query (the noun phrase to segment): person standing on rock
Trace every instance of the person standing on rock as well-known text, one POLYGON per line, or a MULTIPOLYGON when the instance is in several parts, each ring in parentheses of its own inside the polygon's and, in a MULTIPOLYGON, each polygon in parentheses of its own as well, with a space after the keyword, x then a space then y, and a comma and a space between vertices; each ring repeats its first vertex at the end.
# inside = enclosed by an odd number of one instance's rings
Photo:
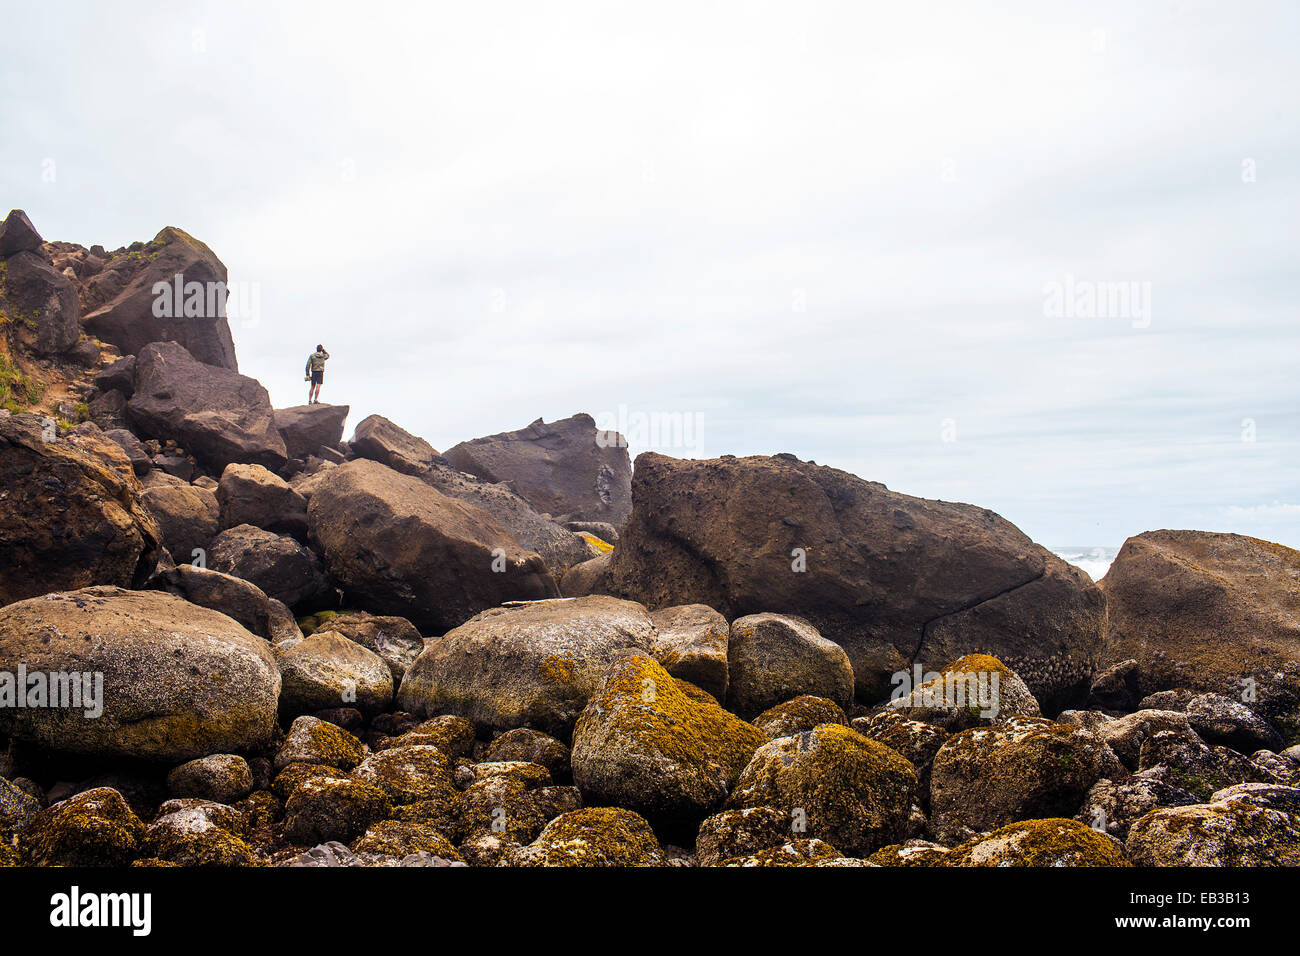
POLYGON ((330 357, 329 353, 324 349, 323 345, 318 344, 315 352, 308 356, 306 369, 307 375, 305 380, 310 381, 308 405, 319 404, 319 394, 323 381, 323 375, 325 363, 330 357))

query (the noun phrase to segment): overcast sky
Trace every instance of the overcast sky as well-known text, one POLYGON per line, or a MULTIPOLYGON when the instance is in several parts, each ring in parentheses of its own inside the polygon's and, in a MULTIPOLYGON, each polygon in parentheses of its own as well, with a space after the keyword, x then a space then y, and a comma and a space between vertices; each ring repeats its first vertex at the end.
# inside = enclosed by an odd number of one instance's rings
POLYGON ((9 5, 0 47, 0 205, 25 208, 45 238, 118 247, 175 224, 205 241, 261 300, 257 322, 232 322, 241 370, 261 380, 278 406, 302 403, 304 357, 319 340, 332 354, 322 398, 393 419, 443 449, 461 440, 582 412, 629 423, 686 423, 658 449, 682 457, 790 452, 917 494, 992 507, 1046 545, 1118 545, 1129 535, 1164 526, 1240 531, 1300 547, 1300 274, 1296 260, 1300 212, 1300 7, 1293 3, 643 3, 307 4, 187 2, 118 3, 9 5), (1076 296, 1119 282, 1134 293, 1126 307, 1053 307, 1066 283, 1076 296))

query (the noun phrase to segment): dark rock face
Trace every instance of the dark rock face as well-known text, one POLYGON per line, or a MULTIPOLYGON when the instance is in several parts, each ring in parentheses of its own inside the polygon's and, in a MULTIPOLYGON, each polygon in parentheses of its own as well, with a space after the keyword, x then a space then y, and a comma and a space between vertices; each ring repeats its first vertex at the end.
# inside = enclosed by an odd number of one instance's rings
POLYGON ((318 557, 291 537, 280 535, 246 524, 224 530, 212 540, 208 565, 214 570, 233 575, 253 583, 269 596, 292 606, 313 603, 324 594, 327 585, 318 557))
POLYGON ((631 513, 631 465, 625 443, 617 433, 598 431, 591 415, 581 414, 548 424, 540 419, 523 429, 462 442, 444 453, 448 462, 460 470, 492 482, 509 482, 537 511, 561 519, 607 522, 619 529, 631 513))
POLYGON ((1184 688, 1220 694, 1243 702, 1293 740, 1300 732, 1300 572, 1300 551, 1243 535, 1163 530, 1144 533, 1127 540, 1101 584, 1108 604, 1106 655, 1109 660, 1137 659, 1140 693, 1184 688))
POLYGON ((226 315, 224 299, 208 293, 225 285, 228 270, 207 246, 175 227, 166 227, 142 249, 122 254, 109 261, 82 291, 82 301, 87 311, 84 321, 86 331, 119 348, 125 354, 137 354, 151 342, 177 342, 200 362, 228 370, 237 370, 235 350, 226 315), (197 282, 202 288, 202 306, 184 287, 197 282), (176 275, 183 276, 182 297, 175 296, 176 275), (167 291, 154 291, 159 283, 167 287, 167 291))
POLYGON ((49 592, 97 584, 138 585, 155 567, 161 535, 157 523, 141 501, 141 488, 124 453, 118 445, 102 437, 73 433, 51 436, 39 418, 34 415, 1 416, 0 424, 0 605, 49 592))
POLYGON ((410 475, 419 475, 432 466, 438 454, 428 442, 408 432, 382 416, 371 415, 357 425, 350 446, 354 456, 379 462, 400 473, 410 475))
POLYGON ((634 509, 599 584, 654 609, 689 603, 704 603, 733 619, 750 613, 773 612, 799 615, 848 652, 861 698, 874 701, 889 696, 891 674, 909 670, 915 661, 931 671, 972 652, 993 654, 1018 673, 1049 713, 1085 696, 1097 663, 1104 612, 1103 596, 1084 574, 1037 545, 1008 522, 984 508, 905 496, 838 470, 782 457, 683 461, 648 452, 638 457, 633 487, 634 509))
POLYGON ((7 258, 22 252, 37 252, 41 250, 43 243, 42 239, 23 210, 12 210, 5 220, 0 223, 0 258, 7 258))
POLYGON ((319 455, 322 448, 335 452, 342 439, 344 425, 351 408, 345 405, 316 404, 274 410, 274 422, 284 441, 289 458, 305 460, 308 456, 319 455))
POLYGON ((200 362, 177 343, 157 342, 141 348, 137 356, 134 394, 128 404, 128 416, 140 435, 161 440, 172 439, 185 448, 211 471, 217 473, 233 462, 260 464, 276 472, 288 461, 284 442, 275 426, 268 393, 257 381, 230 370, 200 362))
POLYGON ((307 527, 306 500, 281 478, 260 465, 230 464, 222 472, 216 493, 221 512, 222 528, 229 528, 244 525, 305 537, 307 527))
POLYGON ((423 631, 444 632, 485 609, 513 599, 534 599, 557 596, 558 590, 541 557, 525 550, 493 519, 484 512, 442 494, 425 483, 369 460, 357 460, 327 471, 315 487, 308 508, 309 536, 323 556, 329 573, 352 598, 364 601, 368 611, 405 617, 423 631))
POLYGON ((560 574, 564 569, 589 559, 589 550, 584 539, 534 510, 531 505, 503 483, 494 484, 470 476, 440 463, 435 463, 418 475, 422 480, 444 494, 481 509, 489 514, 525 548, 538 553, 554 573, 560 574))
POLYGON ((73 282, 53 267, 44 251, 18 251, 3 260, 3 272, 0 277, 0 310, 19 323, 17 329, 34 331, 33 351, 42 356, 64 352, 76 344, 81 334, 80 310, 73 282))
POLYGON ((162 541, 174 560, 183 563, 195 560, 195 549, 207 551, 219 529, 219 508, 215 495, 207 489, 178 482, 152 481, 145 487, 142 497, 145 505, 157 521, 162 533, 162 541))
POLYGON ((129 355, 118 359, 97 374, 94 378, 94 385, 102 392, 118 391, 126 398, 130 397, 134 389, 135 365, 135 355, 129 355))

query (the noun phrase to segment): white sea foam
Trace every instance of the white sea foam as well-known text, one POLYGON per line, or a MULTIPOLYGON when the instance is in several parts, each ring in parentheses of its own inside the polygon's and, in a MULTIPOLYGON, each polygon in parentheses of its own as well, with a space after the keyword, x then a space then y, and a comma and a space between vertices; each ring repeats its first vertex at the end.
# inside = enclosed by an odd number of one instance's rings
POLYGON ((1058 557, 1086 571, 1094 581, 1100 580, 1107 572, 1119 549, 1112 547, 1088 546, 1086 547, 1059 547, 1051 549, 1058 557))

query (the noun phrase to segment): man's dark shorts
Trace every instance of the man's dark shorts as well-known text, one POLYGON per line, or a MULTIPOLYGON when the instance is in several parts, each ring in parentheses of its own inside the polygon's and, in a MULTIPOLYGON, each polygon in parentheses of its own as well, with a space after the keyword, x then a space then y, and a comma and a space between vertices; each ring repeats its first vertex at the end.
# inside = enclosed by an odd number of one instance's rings
POLYGON ((311 372, 311 385, 319 385, 323 384, 323 370, 316 370, 311 372))

